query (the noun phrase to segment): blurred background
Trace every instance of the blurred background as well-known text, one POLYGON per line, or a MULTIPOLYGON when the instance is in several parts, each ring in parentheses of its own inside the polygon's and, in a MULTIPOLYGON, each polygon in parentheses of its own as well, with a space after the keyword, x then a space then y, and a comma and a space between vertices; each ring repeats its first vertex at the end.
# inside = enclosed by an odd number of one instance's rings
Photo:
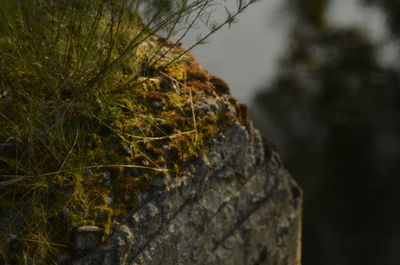
POLYGON ((249 8, 239 19, 238 23, 215 34, 207 45, 198 46, 193 53, 208 71, 225 79, 230 86, 234 96, 249 106, 254 121, 263 134, 274 142, 286 166, 303 189, 305 193, 303 243, 303 265, 393 265, 400 264, 400 150, 400 0, 262 0, 249 8))

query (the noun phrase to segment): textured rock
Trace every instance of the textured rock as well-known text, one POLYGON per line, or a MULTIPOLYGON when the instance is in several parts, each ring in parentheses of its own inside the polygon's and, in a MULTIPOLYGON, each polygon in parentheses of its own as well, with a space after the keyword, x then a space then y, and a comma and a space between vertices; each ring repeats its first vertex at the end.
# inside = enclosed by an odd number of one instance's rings
POLYGON ((217 135, 207 155, 200 158, 186 169, 184 178, 179 181, 165 181, 158 191, 144 196, 139 207, 123 220, 113 225, 112 234, 106 242, 93 251, 71 262, 75 265, 98 264, 108 265, 127 264, 238 264, 275 264, 296 265, 300 263, 301 192, 282 165, 276 152, 268 146, 264 156, 263 142, 258 131, 248 122, 245 127, 237 123, 217 135))
POLYGON ((84 226, 76 229, 75 236, 75 244, 74 246, 78 252, 81 252, 91 250, 98 246, 101 241, 101 238, 103 233, 103 229, 96 226, 84 226))

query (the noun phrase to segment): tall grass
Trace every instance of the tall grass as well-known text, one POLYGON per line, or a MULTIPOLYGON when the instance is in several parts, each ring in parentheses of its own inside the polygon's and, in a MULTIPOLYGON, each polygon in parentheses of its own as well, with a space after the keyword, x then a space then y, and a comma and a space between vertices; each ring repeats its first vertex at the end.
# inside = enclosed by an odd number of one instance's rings
MULTIPOLYGON (((148 76, 156 64, 161 69, 173 64, 183 56, 185 52, 171 55, 171 50, 192 30, 200 23, 206 23, 211 31, 200 37, 190 48, 202 43, 212 34, 225 25, 232 23, 241 12, 254 1, 238 1, 236 10, 227 12, 227 19, 218 23, 213 22, 208 9, 218 8, 217 1, 205 0, 188 1, 112 0, 0 0, 0 226, 0 264, 54 264, 58 255, 68 249, 68 235, 78 219, 73 214, 87 214, 97 200, 101 200, 101 194, 89 201, 82 183, 90 170, 97 167, 114 165, 93 165, 87 155, 88 146, 94 140, 89 136, 94 132, 105 130, 118 131, 109 124, 120 94, 127 90, 140 94, 144 76, 148 76), (154 34, 165 36, 164 42, 144 53, 140 46, 154 34), (177 41, 165 48, 165 44, 173 35, 177 41)), ((156 173, 163 170, 155 166, 136 166, 156 173)), ((132 164, 116 166, 136 167, 132 164)))

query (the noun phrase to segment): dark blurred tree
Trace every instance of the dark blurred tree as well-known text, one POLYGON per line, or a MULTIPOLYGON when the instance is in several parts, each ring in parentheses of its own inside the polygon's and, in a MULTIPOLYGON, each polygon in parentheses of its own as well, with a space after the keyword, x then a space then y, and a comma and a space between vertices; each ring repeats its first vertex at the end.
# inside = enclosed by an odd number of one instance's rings
POLYGON ((399 13, 400 7, 400 1, 396 0, 362 0, 363 3, 374 5, 380 7, 388 16, 388 25, 391 30, 393 34, 395 34, 397 38, 400 37, 400 11, 399 13))
MULTIPOLYGON (((298 21, 293 30, 290 48, 281 63, 280 72, 275 80, 255 97, 256 122, 268 137, 275 141, 289 169, 305 191, 304 221, 303 264, 308 265, 400 264, 400 210, 400 195, 396 188, 400 186, 400 178, 396 175, 400 168, 400 76, 397 71, 380 63, 377 46, 355 29, 332 29, 325 22, 324 16, 329 0, 296 0, 293 10, 298 21)), ((397 26, 400 21, 400 5, 388 0, 377 3, 387 15, 393 34, 400 34, 397 26)))

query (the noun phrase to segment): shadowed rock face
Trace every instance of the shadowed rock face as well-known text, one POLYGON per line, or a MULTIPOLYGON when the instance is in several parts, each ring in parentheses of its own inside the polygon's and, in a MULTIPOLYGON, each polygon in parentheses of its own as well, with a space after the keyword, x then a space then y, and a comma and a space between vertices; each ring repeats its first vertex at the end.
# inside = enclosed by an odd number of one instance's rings
MULTIPOLYGON (((189 75, 192 67, 198 67, 190 82, 200 84, 199 89, 210 89, 210 93, 194 102, 195 112, 212 116, 228 109, 235 119, 218 130, 205 153, 184 168, 182 176, 178 177, 171 176, 155 180, 153 191, 141 194, 137 208, 133 210, 123 219, 113 223, 111 234, 106 241, 89 250, 74 257, 65 258, 61 263, 77 265, 101 264, 106 265, 139 264, 154 265, 158 264, 169 265, 183 264, 248 265, 267 264, 300 265, 301 210, 302 192, 283 167, 278 155, 271 145, 264 144, 260 134, 242 112, 244 108, 225 91, 216 91, 208 73, 200 68, 194 60, 188 64, 189 75)), ((85 240, 84 233, 80 233, 78 241, 85 240)))

